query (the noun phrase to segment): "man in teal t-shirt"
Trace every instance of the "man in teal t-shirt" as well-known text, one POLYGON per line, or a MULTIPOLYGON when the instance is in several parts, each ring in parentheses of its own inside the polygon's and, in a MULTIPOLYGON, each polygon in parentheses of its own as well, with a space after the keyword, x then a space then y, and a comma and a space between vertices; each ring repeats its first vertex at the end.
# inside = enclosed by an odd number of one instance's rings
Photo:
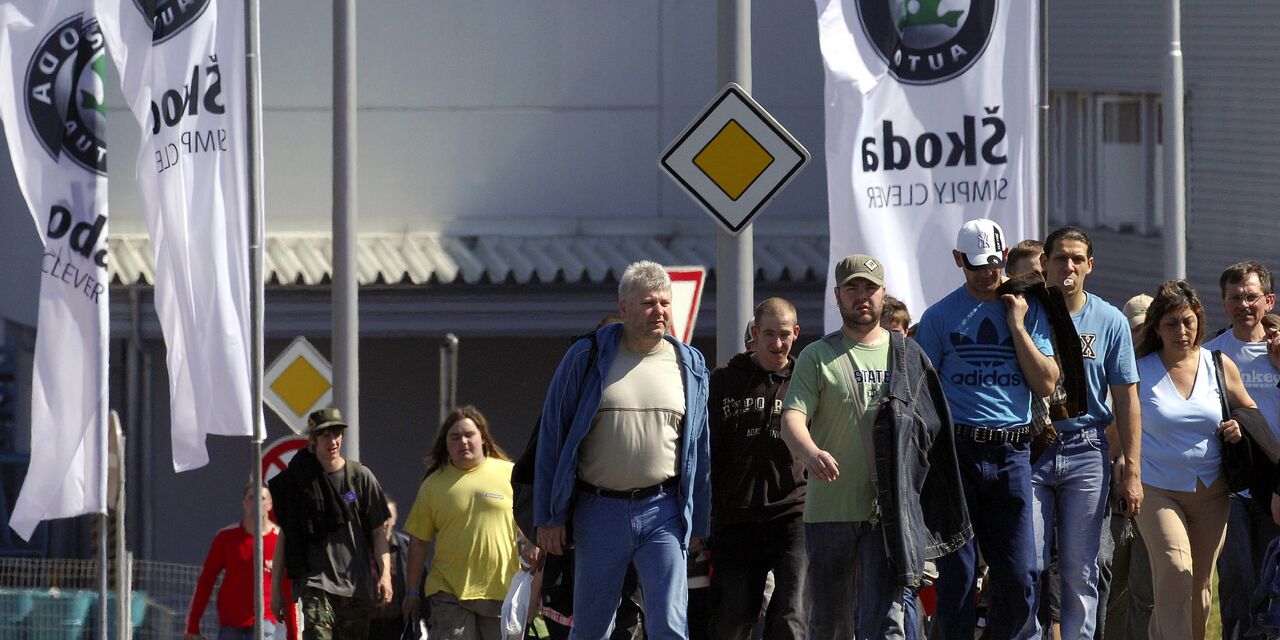
POLYGON ((791 451, 804 463, 810 476, 804 514, 811 600, 810 637, 827 639, 916 637, 906 629, 915 627, 914 592, 897 584, 887 561, 883 533, 875 518, 874 459, 871 449, 871 428, 889 383, 889 335, 879 324, 885 293, 883 265, 868 255, 852 255, 837 263, 835 297, 844 323, 841 330, 807 346, 798 357, 784 405, 781 434, 791 451))

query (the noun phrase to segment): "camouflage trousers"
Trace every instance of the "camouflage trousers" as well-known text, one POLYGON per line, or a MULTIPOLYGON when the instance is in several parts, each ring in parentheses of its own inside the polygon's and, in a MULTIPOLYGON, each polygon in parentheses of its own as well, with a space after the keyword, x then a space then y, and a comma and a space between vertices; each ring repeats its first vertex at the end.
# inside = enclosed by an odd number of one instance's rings
POLYGON ((368 599, 337 596, 313 587, 304 587, 301 596, 301 604, 305 625, 302 635, 303 640, 364 640, 368 638, 370 615, 373 604, 368 599))

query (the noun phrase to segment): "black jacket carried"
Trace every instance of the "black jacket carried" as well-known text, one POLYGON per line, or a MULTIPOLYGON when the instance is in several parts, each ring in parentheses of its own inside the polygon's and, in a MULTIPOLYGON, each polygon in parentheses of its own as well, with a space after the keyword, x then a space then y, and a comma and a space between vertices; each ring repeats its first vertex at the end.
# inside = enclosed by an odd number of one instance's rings
POLYGON ((901 584, 918 586, 922 583, 924 561, 949 554, 972 538, 973 533, 961 484, 950 412, 936 371, 916 341, 897 333, 890 333, 890 372, 888 392, 880 407, 872 432, 881 522, 892 570, 901 584))
POLYGON ((1067 418, 1075 418, 1087 412, 1088 402, 1085 373, 1080 338, 1065 302, 1064 296, 1060 289, 1047 285, 1042 274, 1033 271, 1004 281, 997 290, 998 295, 1009 294, 1020 295, 1037 300, 1043 307, 1050 325, 1056 360, 1061 367, 1058 383, 1065 393, 1064 404, 1067 418))
POLYGON ((802 512, 806 493, 806 482, 803 463, 793 457, 780 436, 782 405, 787 392, 795 360, 791 357, 785 369, 775 372, 766 371, 753 360, 750 353, 740 353, 710 375, 708 403, 711 455, 712 519, 713 527, 742 522, 763 522, 780 516, 802 512))
MULTIPOLYGON (((358 509, 342 498, 329 482, 317 458, 309 447, 297 451, 286 469, 268 482, 276 514, 286 539, 285 550, 286 567, 291 578, 296 579, 309 575, 312 571, 306 556, 309 544, 324 539, 328 532, 353 520, 362 520, 358 509)), ((344 468, 346 475, 346 486, 351 486, 351 476, 360 466, 355 460, 347 460, 344 468)))

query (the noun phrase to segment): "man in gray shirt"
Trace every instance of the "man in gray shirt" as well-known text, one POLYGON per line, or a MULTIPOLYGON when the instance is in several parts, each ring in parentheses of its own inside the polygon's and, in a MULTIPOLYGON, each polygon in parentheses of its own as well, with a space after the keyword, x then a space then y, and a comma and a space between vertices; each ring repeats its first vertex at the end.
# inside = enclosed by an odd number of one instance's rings
MULTIPOLYGON (((286 566, 295 595, 300 595, 305 622, 304 640, 365 640, 374 599, 385 605, 392 600, 388 530, 390 516, 387 501, 375 476, 364 466, 341 455, 341 444, 346 425, 336 407, 313 412, 308 419, 309 445, 294 456, 287 469, 269 482, 281 531, 275 549, 274 567, 286 566), (374 585, 369 566, 376 563, 378 579, 374 585)), ((282 610, 285 604, 281 586, 283 572, 273 571, 272 606, 282 610)))

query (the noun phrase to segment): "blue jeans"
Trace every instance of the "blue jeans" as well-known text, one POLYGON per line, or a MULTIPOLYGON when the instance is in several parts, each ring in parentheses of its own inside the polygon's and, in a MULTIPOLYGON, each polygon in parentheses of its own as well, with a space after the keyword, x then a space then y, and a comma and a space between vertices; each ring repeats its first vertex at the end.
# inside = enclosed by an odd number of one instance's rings
POLYGON ((978 444, 967 438, 957 438, 956 447, 962 484, 976 538, 954 552, 937 560, 939 575, 936 585, 938 601, 933 637, 949 640, 973 640, 976 624, 976 570, 978 546, 990 571, 984 587, 991 595, 983 639, 994 640, 1034 637, 1026 629, 1028 620, 1033 614, 1033 595, 1036 564, 1028 444, 978 444))
POLYGON ((1269 495, 1263 503, 1242 494, 1231 494, 1226 537, 1216 565, 1219 576, 1219 602, 1224 640, 1235 640, 1244 636, 1251 626, 1250 600, 1258 581, 1267 546, 1280 532, 1271 517, 1269 495))
POLYGON ((805 523, 805 544, 808 561, 808 592, 810 596, 809 638, 815 640, 914 639, 918 637, 918 619, 914 589, 898 585, 889 565, 881 529, 866 522, 805 523))
MULTIPOLYGON (((222 626, 219 631, 218 640, 254 640, 255 637, 253 633, 254 629, 252 626, 244 628, 230 627, 222 626)), ((267 622, 263 622, 263 640, 272 640, 274 636, 276 627, 275 623, 267 622)))
POLYGON ((648 638, 655 640, 688 640, 686 550, 684 542, 681 504, 675 492, 664 492, 639 500, 608 498, 579 492, 573 514, 573 532, 576 546, 574 600, 574 625, 570 637, 581 640, 602 640, 608 637, 619 602, 624 578, 629 564, 634 564, 643 595, 644 627, 648 638))
MULTIPOLYGON (((1092 427, 1063 433, 1036 462, 1032 470, 1034 540, 1036 545, 1037 568, 1041 573, 1050 565, 1050 553, 1056 541, 1058 573, 1060 577, 1060 628, 1063 639, 1093 639, 1097 618, 1098 596, 1098 560, 1102 530, 1107 518, 1110 471, 1107 442, 1101 427, 1092 427)), ((1026 629, 1034 636, 1040 633, 1040 622, 1033 615, 1026 629)))

